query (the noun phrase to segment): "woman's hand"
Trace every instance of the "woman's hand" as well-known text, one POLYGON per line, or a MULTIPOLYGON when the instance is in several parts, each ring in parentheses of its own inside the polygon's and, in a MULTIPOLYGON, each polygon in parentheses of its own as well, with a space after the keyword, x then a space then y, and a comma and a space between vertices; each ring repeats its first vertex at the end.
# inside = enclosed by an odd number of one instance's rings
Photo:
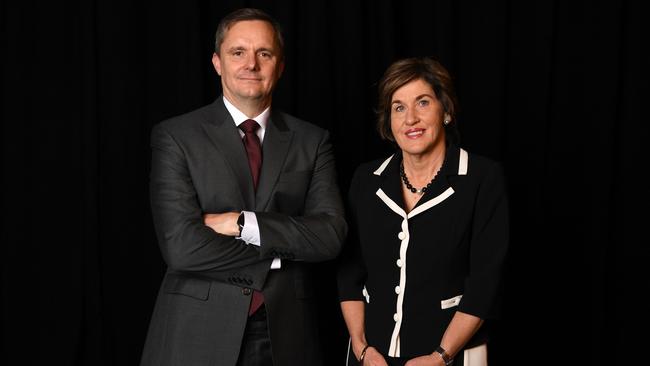
POLYGON ((406 362, 405 366, 446 366, 442 358, 435 354, 431 354, 429 355, 421 356, 411 359, 406 362))
POLYGON ((382 355, 373 347, 368 347, 364 358, 360 365, 363 366, 388 366, 386 361, 382 355))

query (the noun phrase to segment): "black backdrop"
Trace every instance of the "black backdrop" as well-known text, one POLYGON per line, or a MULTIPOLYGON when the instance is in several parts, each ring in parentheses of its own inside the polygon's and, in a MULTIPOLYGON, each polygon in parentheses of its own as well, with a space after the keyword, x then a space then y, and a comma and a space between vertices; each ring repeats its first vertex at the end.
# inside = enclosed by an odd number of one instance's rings
MULTIPOLYGON (((648 218, 647 139, 648 55, 648 13, 642 2, 596 1, 407 1, 160 1, 92 0, 45 2, 0 1, 0 25, 2 85, 1 128, 2 187, 1 358, 2 365, 137 365, 164 266, 154 238, 148 203, 149 133, 152 124, 211 102, 220 92, 218 78, 210 63, 214 31, 220 17, 239 6, 260 6, 283 23, 287 46, 287 66, 273 105, 332 131, 343 192, 355 167, 361 162, 386 155, 390 147, 379 140, 374 129, 375 82, 395 58, 430 54, 446 64, 456 79, 461 111, 458 119, 464 148, 504 161, 510 190, 512 215, 512 244, 507 270, 505 309, 490 352, 491 365, 540 364, 619 365, 633 362, 642 350, 644 340, 627 332, 645 323, 646 304, 640 298, 650 290, 645 272, 648 218)), ((342 365, 347 339, 336 301, 330 263, 322 263, 320 290, 323 340, 329 365, 342 365)))

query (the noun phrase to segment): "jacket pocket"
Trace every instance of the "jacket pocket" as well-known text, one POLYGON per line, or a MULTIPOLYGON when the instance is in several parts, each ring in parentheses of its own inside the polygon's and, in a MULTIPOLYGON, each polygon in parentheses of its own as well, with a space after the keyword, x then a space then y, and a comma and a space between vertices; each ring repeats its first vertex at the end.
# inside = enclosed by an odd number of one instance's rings
POLYGON ((462 294, 457 296, 444 300, 441 301, 441 309, 447 309, 459 305, 462 297, 463 296, 462 294))
POLYGON ((170 294, 180 294, 204 301, 208 299, 210 290, 211 282, 206 280, 188 276, 176 274, 167 274, 163 288, 163 292, 170 294))
POLYGON ((308 170, 306 171, 295 171, 283 172, 279 177, 279 181, 282 182, 297 183, 295 182, 306 183, 311 179, 312 172, 308 170))

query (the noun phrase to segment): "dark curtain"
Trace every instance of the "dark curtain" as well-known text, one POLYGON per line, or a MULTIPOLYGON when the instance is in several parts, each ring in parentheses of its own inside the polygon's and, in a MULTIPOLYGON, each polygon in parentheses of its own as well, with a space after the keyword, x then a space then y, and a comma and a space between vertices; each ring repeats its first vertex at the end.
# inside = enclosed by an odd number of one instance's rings
MULTIPOLYGON (((275 16, 285 27, 287 66, 274 100, 274 106, 330 130, 335 145, 341 188, 345 193, 354 168, 362 162, 388 155, 391 147, 378 138, 373 124, 377 82, 385 68, 399 57, 432 55, 446 65, 454 76, 460 101, 461 144, 469 151, 493 157, 505 163, 512 210, 512 244, 508 260, 503 317, 497 324, 489 358, 492 365, 548 364, 617 365, 634 363, 643 347, 642 338, 630 333, 646 324, 647 268, 648 182, 648 68, 649 18, 643 1, 298 1, 180 1, 174 2, 118 0, 36 1, 0 1, 1 139, 2 182, 1 277, 2 345, 0 361, 3 365, 137 365, 164 267, 153 232, 148 199, 149 131, 156 122, 210 103, 220 92, 219 80, 210 63, 216 26, 221 17, 238 6, 258 6, 275 16)), ((321 263, 319 290, 323 339, 328 365, 343 365, 348 339, 338 308, 331 263, 321 263)))

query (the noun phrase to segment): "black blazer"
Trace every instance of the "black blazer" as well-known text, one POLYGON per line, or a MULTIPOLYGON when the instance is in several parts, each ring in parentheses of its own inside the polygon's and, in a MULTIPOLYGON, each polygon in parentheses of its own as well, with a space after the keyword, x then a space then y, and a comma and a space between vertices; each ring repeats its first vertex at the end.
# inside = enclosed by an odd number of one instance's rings
POLYGON ((251 298, 251 288, 264 292, 274 362, 278 365, 321 364, 315 312, 313 275, 309 263, 332 259, 338 255, 347 230, 335 174, 334 157, 328 134, 325 130, 280 112, 272 111, 263 143, 263 162, 258 189, 255 193, 245 150, 236 127, 220 96, 214 103, 186 114, 164 121, 153 128, 151 135, 152 161, 150 180, 151 205, 155 229, 163 257, 168 266, 155 306, 140 365, 225 366, 236 365, 251 298), (262 246, 247 245, 234 237, 219 235, 203 224, 202 214, 242 210, 254 211, 257 217, 262 246), (282 258, 282 268, 270 271, 272 258, 282 258))
MULTIPOLYGON (((508 209, 505 184, 500 166, 487 158, 471 154, 451 144, 447 150, 446 159, 431 187, 421 198, 411 212, 405 214, 399 169, 402 153, 397 153, 387 160, 380 160, 362 165, 356 170, 349 192, 351 235, 342 255, 338 278, 340 300, 366 300, 365 315, 366 335, 368 342, 384 354, 393 357, 411 358, 433 352, 456 310, 486 319, 497 316, 502 268, 508 243, 508 209)), ((487 336, 483 328, 467 346, 483 343, 487 336)))

